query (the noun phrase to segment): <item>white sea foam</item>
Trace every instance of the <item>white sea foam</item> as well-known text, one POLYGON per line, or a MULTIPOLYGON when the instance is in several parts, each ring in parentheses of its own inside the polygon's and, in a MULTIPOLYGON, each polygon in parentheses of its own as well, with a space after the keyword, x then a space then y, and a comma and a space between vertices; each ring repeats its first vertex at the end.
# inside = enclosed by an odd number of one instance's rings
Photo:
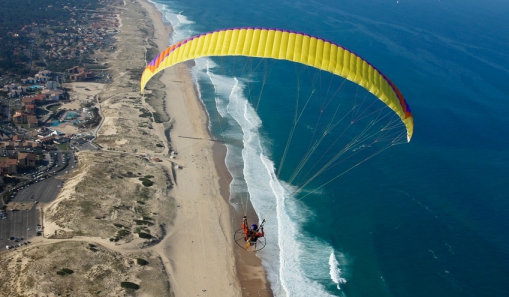
MULTIPOLYGON (((232 176, 230 187, 230 201, 237 211, 244 211, 249 192, 250 200, 260 220, 267 217, 265 229, 268 246, 257 254, 261 259, 275 296, 333 296, 326 292, 324 285, 329 278, 338 284, 327 264, 330 260, 329 253, 332 248, 327 244, 303 233, 300 226, 305 223, 307 218, 312 218, 313 214, 291 196, 292 187, 279 181, 276 177, 273 163, 269 157, 269 153, 262 144, 267 143, 260 135, 259 130, 262 123, 255 110, 244 96, 245 78, 234 78, 214 73, 217 66, 210 58, 196 59, 192 72, 193 78, 200 93, 199 81, 209 81, 214 88, 214 95, 217 111, 228 123, 228 128, 222 131, 222 137, 228 140, 227 146, 226 165, 232 176)), ((172 25, 175 31, 171 38, 172 43, 194 35, 192 25, 195 23, 185 17, 182 12, 176 13, 165 5, 157 5, 166 18, 172 25)), ((339 262, 336 269, 341 272, 339 262)), ((338 251, 332 252, 341 255, 338 251)), ((255 218, 250 219, 255 223, 255 218)))
POLYGON ((333 282, 337 284, 337 287, 339 291, 341 289, 340 285, 346 283, 346 279, 342 277, 342 273, 340 264, 336 258, 334 251, 332 251, 329 258, 330 274, 330 276, 333 282))
POLYGON ((184 15, 184 11, 176 11, 170 8, 174 6, 172 2, 168 5, 150 1, 154 4, 163 15, 166 21, 170 23, 173 30, 169 38, 169 43, 170 45, 192 36, 196 34, 192 27, 195 23, 194 21, 190 20, 184 15))
POLYGON ((237 198, 247 189, 250 195, 250 200, 257 214, 261 215, 260 219, 267 218, 267 223, 265 229, 268 244, 266 248, 258 253, 266 270, 273 291, 276 296, 330 296, 319 281, 328 279, 328 252, 332 249, 326 244, 304 235, 300 229, 301 224, 313 215, 300 202, 294 201, 291 195, 293 189, 276 178, 273 162, 267 157, 268 153, 263 146, 264 140, 260 137, 259 129, 262 123, 252 106, 244 96, 244 83, 242 79, 223 76, 214 73, 215 64, 209 60, 203 68, 203 75, 207 77, 214 86, 215 100, 219 114, 227 119, 232 128, 225 131, 225 136, 230 139, 229 144, 237 141, 239 145, 227 145, 228 151, 226 159, 226 164, 233 177, 230 200, 239 210, 243 202, 237 198))

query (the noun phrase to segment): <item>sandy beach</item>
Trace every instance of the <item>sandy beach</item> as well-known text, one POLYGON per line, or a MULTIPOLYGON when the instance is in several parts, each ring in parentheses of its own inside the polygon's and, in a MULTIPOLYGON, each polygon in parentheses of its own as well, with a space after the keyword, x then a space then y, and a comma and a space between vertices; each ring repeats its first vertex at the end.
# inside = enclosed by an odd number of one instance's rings
MULTIPOLYGON (((165 84, 164 90, 168 99, 167 110, 174 123, 170 133, 172 149, 178 153, 178 158, 174 161, 184 168, 177 173, 176 187, 172 191, 179 207, 173 228, 162 242, 155 249, 165 261, 171 284, 176 296, 197 296, 206 292, 215 296, 240 296, 240 288, 235 271, 235 263, 231 245, 232 239, 230 222, 229 207, 221 196, 218 175, 213 157, 212 142, 177 137, 184 135, 200 138, 209 139, 207 125, 208 121, 200 102, 195 95, 194 87, 187 66, 179 65, 164 72, 159 80, 165 84), (183 83, 175 83, 176 79, 183 83)), ((151 5, 144 1, 139 1, 149 13, 154 23, 156 41, 161 51, 168 46, 169 28, 162 23, 161 14, 151 5)))
MULTIPOLYGON (((178 187, 180 197, 188 196, 185 200, 190 207, 200 205, 205 207, 197 208, 177 216, 177 220, 186 226, 186 221, 196 219, 198 224, 194 224, 184 227, 186 231, 179 230, 175 236, 179 243, 171 257, 175 262, 175 267, 182 258, 182 265, 191 267, 190 273, 177 270, 176 279, 178 287, 182 284, 186 286, 201 282, 195 273, 193 281, 185 280, 190 277, 195 269, 213 266, 226 260, 230 268, 219 275, 215 275, 220 279, 214 280, 212 270, 207 269, 203 276, 203 285, 209 282, 216 283, 225 277, 231 281, 240 280, 242 292, 234 282, 227 284, 235 289, 221 296, 239 296, 241 292, 245 296, 270 296, 271 294, 260 259, 256 257, 254 253, 247 252, 234 245, 232 239, 233 234, 241 225, 241 214, 235 214, 230 218, 230 212, 234 213, 234 209, 227 204, 229 193, 229 183, 231 178, 224 163, 225 149, 224 145, 211 142, 182 138, 177 136, 189 136, 206 139, 211 138, 207 127, 208 123, 207 115, 197 95, 187 66, 181 64, 169 69, 165 70, 160 80, 168 84, 165 89, 167 97, 174 99, 168 102, 168 112, 176 122, 171 133, 172 145, 179 152, 186 151, 185 155, 179 153, 179 158, 183 163, 187 172, 190 167, 195 167, 199 172, 186 174, 185 179, 179 178, 178 187), (203 242, 200 247, 196 247, 196 241, 187 235, 203 233, 214 234, 210 242, 215 242, 212 246, 207 244, 207 239, 194 238, 203 242), (189 255, 190 250, 194 254, 200 253, 203 248, 203 259, 189 255), (195 195, 208 197, 208 202, 195 195), (183 83, 169 83, 179 79, 183 83), (201 178, 204 174, 208 177, 206 181, 201 178), (189 258, 193 258, 192 262, 188 264, 189 258), (236 261, 231 259, 234 253, 236 261), (217 257, 226 258, 220 261, 217 257), (203 261, 208 263, 199 263, 203 261)), ((160 13, 151 5, 144 6, 149 12, 155 24, 156 37, 162 50, 166 48, 168 39, 165 33, 171 30, 162 23, 160 13)), ((176 294, 186 292, 176 290, 176 294)))
POLYGON ((0 259, 6 269, 0 272, 0 279, 10 279, 0 293, 11 294, 31 294, 37 296, 56 296, 70 291, 83 296, 100 292, 104 296, 272 296, 259 258, 252 252, 247 252, 233 244, 233 234, 241 226, 241 218, 228 203, 230 176, 223 161, 227 150, 224 144, 212 141, 208 129, 207 113, 197 95, 188 66, 181 64, 166 70, 149 83, 143 96, 139 95, 139 76, 151 58, 168 46, 171 27, 164 23, 160 11, 146 0, 126 0, 118 9, 118 34, 114 50, 100 53, 102 60, 108 63, 111 84, 84 82, 69 84, 73 100, 62 107, 69 109, 79 108, 81 103, 94 104, 102 117, 99 127, 86 131, 77 131, 75 127, 69 126, 70 132, 90 133, 96 136, 94 141, 99 150, 77 152, 79 163, 75 169, 64 176, 61 191, 54 202, 38 205, 42 215, 43 236, 33 240, 33 245, 21 248, 0 259), (54 277, 54 263, 75 271, 67 280, 54 277), (140 284, 137 291, 127 291, 119 286, 121 280, 140 284), (86 260, 92 250, 94 258, 104 258, 91 266, 86 260), (86 283, 78 282, 74 286, 70 277, 94 283, 93 290, 86 283), (147 269, 138 265, 141 257, 150 263, 147 269), (75 256, 70 251, 79 243, 80 249, 75 256), (21 269, 31 273, 20 273, 21 269))

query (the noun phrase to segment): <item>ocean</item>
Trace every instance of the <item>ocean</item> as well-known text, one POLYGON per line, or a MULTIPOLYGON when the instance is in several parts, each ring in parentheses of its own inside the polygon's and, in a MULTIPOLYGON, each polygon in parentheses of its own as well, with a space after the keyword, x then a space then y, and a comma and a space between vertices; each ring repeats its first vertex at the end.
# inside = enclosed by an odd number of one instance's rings
POLYGON ((225 162, 233 177, 230 201, 241 214, 249 201, 254 207, 260 220, 265 219, 267 246, 259 253, 275 296, 509 296, 509 149, 509 2, 498 0, 405 0, 239 1, 205 0, 183 1, 155 0, 156 5, 175 30, 170 39, 171 44, 191 36, 225 28, 246 27, 280 28, 305 33, 335 42, 363 57, 390 78, 405 96, 415 118, 415 131, 411 142, 400 141, 401 128, 378 103, 353 85, 290 63, 237 58, 199 58, 191 71, 211 120, 210 129, 215 138, 225 140, 228 150, 225 162), (391 125, 390 134, 376 134, 351 123, 362 122, 366 118, 386 119, 391 125), (326 129, 330 138, 313 147, 326 129), (300 115, 298 125, 291 124, 296 114, 300 115), (329 168, 327 160, 336 160, 329 168), (347 113, 338 116, 338 109, 347 113), (310 149, 314 154, 307 159, 310 149))

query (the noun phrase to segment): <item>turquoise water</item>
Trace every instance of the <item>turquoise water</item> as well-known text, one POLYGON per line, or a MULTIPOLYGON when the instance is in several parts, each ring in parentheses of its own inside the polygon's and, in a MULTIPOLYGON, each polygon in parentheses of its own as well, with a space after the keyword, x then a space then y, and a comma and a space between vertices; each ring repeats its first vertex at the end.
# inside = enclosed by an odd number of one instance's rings
MULTIPOLYGON (((197 34, 224 28, 250 26, 285 29, 303 32, 338 43, 362 56, 385 74, 399 87, 412 108, 416 123, 414 137, 409 144, 395 146, 368 160, 316 192, 300 200, 306 194, 288 195, 297 183, 288 183, 290 174, 284 169, 295 167, 316 131, 316 118, 306 113, 293 154, 287 160, 279 178, 275 178, 288 134, 284 124, 293 114, 291 94, 296 88, 295 69, 285 63, 271 64, 270 81, 263 93, 272 100, 264 100, 255 112, 247 94, 252 87, 255 92, 264 76, 257 72, 240 74, 226 71, 232 61, 225 59, 200 59, 192 71, 211 119, 211 129, 216 137, 228 141, 227 165, 233 176, 231 202, 242 212, 242 201, 249 194, 260 218, 267 217, 267 248, 260 253, 275 295, 283 296, 509 296, 509 240, 506 234, 509 227, 508 153, 509 107, 507 100, 509 93, 508 18, 509 4, 502 1, 367 1, 263 1, 241 2, 196 0, 192 2, 158 0, 159 7, 175 28, 172 42, 197 34)), ((335 176, 338 172, 328 171, 304 189, 308 191, 335 176)), ((341 90, 348 94, 356 93, 353 89, 341 90)), ((317 156, 328 155, 324 148, 317 156)))
POLYGON ((76 116, 76 112, 71 111, 67 111, 65 118, 65 120, 67 120, 74 119, 76 116))

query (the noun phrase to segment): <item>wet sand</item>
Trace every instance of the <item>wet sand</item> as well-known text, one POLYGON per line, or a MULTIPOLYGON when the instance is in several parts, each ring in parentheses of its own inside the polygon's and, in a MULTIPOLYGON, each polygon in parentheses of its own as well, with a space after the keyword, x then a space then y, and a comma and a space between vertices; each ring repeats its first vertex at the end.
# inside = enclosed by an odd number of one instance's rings
MULTIPOLYGON (((212 228, 207 233, 215 233, 219 228, 223 233, 209 240, 215 244, 206 246, 208 253, 203 253, 204 259, 192 261, 216 262, 211 255, 213 250, 219 250, 214 254, 221 254, 221 250, 227 258, 234 256, 234 260, 228 258, 227 262, 232 265, 231 270, 222 275, 215 275, 220 279, 226 278, 230 272, 235 273, 234 280, 240 282, 240 291, 232 291, 233 295, 221 295, 225 296, 273 296, 260 260, 255 253, 245 251, 237 246, 233 241, 233 233, 240 228, 243 214, 237 213, 229 203, 229 185, 232 179, 225 164, 226 147, 223 143, 182 138, 177 136, 191 136, 206 139, 211 138, 208 128, 208 121, 207 114, 198 96, 190 75, 188 66, 181 64, 166 70, 160 80, 166 84, 166 98, 180 98, 182 106, 175 100, 170 100, 167 104, 168 112, 175 120, 175 124, 170 134, 172 144, 179 153, 179 162, 181 162, 183 147, 188 154, 196 159, 198 155, 189 154, 190 151, 200 154, 202 159, 207 159, 209 166, 215 167, 210 169, 215 183, 212 188, 204 191, 214 193, 215 197, 208 197, 212 199, 220 199, 221 201, 211 202, 207 207, 215 203, 220 208, 215 210, 208 209, 208 212, 220 213, 219 224, 212 228), (177 90, 181 90, 186 96, 177 96, 177 90), (174 83, 170 85, 167 81, 180 81, 183 83, 174 83), (221 245, 216 245, 220 238, 221 245)), ((178 259, 173 259, 176 274, 180 273, 184 276, 176 276, 174 281, 179 281, 188 277, 197 278, 193 269, 183 272, 178 266, 189 266, 185 259, 200 257, 195 252, 192 256, 188 254, 192 249, 192 245, 182 242, 181 246, 172 244, 173 255, 179 255, 178 259)), ((171 28, 162 22, 162 15, 152 5, 140 0, 149 13, 155 25, 157 42, 161 50, 165 49, 168 44, 168 39, 171 28)), ((176 219, 182 221, 191 220, 195 221, 197 212, 188 217, 179 213, 176 219)), ((181 172, 177 172, 177 188, 181 188, 181 172)), ((203 277, 212 278, 212 271, 207 271, 203 277)), ((180 293, 188 292, 193 288, 183 288, 180 293)), ((255 218, 255 213, 251 212, 248 217, 255 218)), ((188 167, 184 166, 183 172, 187 171, 188 167)), ((179 297, 179 290, 174 291, 179 297)), ((190 285, 195 282, 185 282, 190 285)), ((180 287, 180 283, 175 284, 180 287)))

